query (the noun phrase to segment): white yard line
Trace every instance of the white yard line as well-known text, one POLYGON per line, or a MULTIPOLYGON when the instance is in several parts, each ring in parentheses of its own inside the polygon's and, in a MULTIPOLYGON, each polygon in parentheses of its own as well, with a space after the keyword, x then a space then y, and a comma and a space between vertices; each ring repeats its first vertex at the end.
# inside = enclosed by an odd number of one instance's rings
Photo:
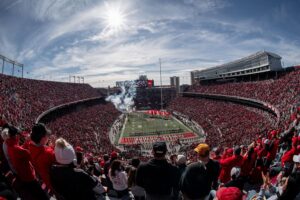
POLYGON ((127 115, 125 121, 124 119, 124 124, 122 128, 121 134, 119 138, 118 144, 120 144, 121 140, 123 137, 126 123, 127 123, 128 118, 127 115))
MULTIPOLYGON (((194 133, 194 131, 193 131, 188 127, 181 122, 181 121, 176 118, 172 116, 171 117, 183 126, 187 128, 189 131, 194 133)), ((197 134, 196 133, 196 135, 197 135, 197 134)))

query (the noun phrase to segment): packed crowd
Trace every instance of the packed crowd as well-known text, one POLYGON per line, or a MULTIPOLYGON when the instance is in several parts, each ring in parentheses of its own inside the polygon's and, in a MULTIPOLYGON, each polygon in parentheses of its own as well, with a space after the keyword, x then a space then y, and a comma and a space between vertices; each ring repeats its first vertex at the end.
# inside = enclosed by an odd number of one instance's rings
POLYGON ((190 90, 190 92, 206 93, 211 94, 217 94, 237 96, 255 99, 258 100, 269 103, 279 109, 282 115, 281 120, 281 124, 286 121, 289 115, 291 105, 294 105, 299 102, 300 98, 298 94, 300 93, 300 70, 295 68, 295 71, 287 72, 283 74, 279 75, 278 79, 269 79, 260 81, 252 82, 225 83, 220 84, 213 83, 209 85, 203 85, 193 86, 190 90))
POLYGON ((66 103, 88 98, 97 97, 101 95, 98 92, 88 84, 80 84, 66 83, 46 81, 35 80, 20 78, 0 74, 0 115, 8 121, 24 129, 30 129, 36 118, 43 112, 47 110, 52 107, 66 103))
POLYGON ((193 98, 179 97, 170 103, 167 109, 171 111, 176 111, 188 116, 202 126, 207 135, 206 141, 214 147, 221 145, 232 146, 238 144, 249 144, 258 135, 255 135, 274 128, 276 121, 270 114, 267 118, 264 112, 257 109, 249 109, 245 106, 240 105, 227 102, 193 98))
MULTIPOLYGON (((276 80, 271 80, 277 87, 282 86, 281 94, 277 88, 255 86, 270 95, 265 100, 278 107, 284 114, 282 121, 286 126, 279 128, 275 127, 276 119, 260 110, 230 103, 210 100, 178 97, 169 105, 168 110, 180 112, 200 124, 207 133, 206 143, 190 145, 186 151, 179 154, 169 155, 166 142, 154 142, 152 149, 153 157, 147 161, 143 157, 126 159, 116 152, 110 143, 107 133, 110 126, 120 113, 110 104, 101 104, 88 107, 68 113, 50 122, 47 127, 43 124, 32 124, 38 113, 58 104, 74 101, 74 96, 79 99, 98 95, 84 90, 80 95, 80 88, 85 86, 76 86, 77 90, 68 88, 62 92, 63 88, 68 86, 62 86, 58 89, 56 83, 38 81, 36 85, 25 79, 20 85, 8 85, 10 81, 14 82, 15 78, 5 76, 1 83, 1 105, 16 106, 12 108, 1 106, 0 127, 1 131, 0 144, 0 199, 8 199, 41 200, 53 198, 60 200, 126 199, 177 200, 185 199, 216 200, 266 199, 271 200, 281 199, 286 200, 300 199, 300 107, 296 107, 290 114, 290 108, 296 105, 298 99, 299 89, 292 85, 299 85, 299 80, 292 78, 288 82, 284 76, 298 75, 298 70, 283 76, 276 80), (278 96, 270 99, 272 88, 278 96), (18 130, 25 127, 29 130, 25 131, 18 130), (52 83, 57 90, 52 91, 52 83), (285 84, 289 84, 291 88, 287 89, 285 84), (36 99, 30 97, 31 92, 36 99), (27 106, 29 110, 23 111, 27 106), (74 92, 66 95, 70 91, 74 92)), ((249 89, 248 92, 253 91, 256 99, 264 100, 260 90, 249 89)), ((268 81, 254 84, 268 85, 268 81)), ((220 87, 215 85, 206 87, 220 87)))
POLYGON ((103 103, 91 106, 78 110, 77 109, 72 112, 66 114, 51 121, 48 125, 51 130, 53 130, 53 134, 57 137, 63 137, 67 139, 70 143, 76 146, 79 146, 87 151, 92 154, 101 154, 106 152, 110 152, 115 150, 109 139, 108 133, 111 126, 120 114, 111 103, 103 103))
POLYGON ((6 172, 6 176, 0 176, 1 180, 0 195, 3 199, 15 199, 20 196, 21 199, 40 200, 52 198, 66 200, 118 199, 123 200, 137 199, 164 200, 198 199, 202 200, 241 200, 248 199, 289 200, 300 199, 300 106, 291 116, 287 123, 290 125, 284 130, 274 130, 268 131, 254 139, 250 145, 236 145, 232 148, 221 148, 213 149, 206 143, 201 143, 195 146, 192 151, 194 160, 183 154, 178 154, 169 155, 166 142, 154 142, 152 151, 153 157, 145 162, 141 162, 139 158, 134 158, 126 160, 113 150, 110 155, 104 154, 96 159, 78 147, 74 148, 66 139, 59 138, 49 143, 51 132, 44 124, 35 124, 32 129, 30 135, 24 136, 16 127, 2 122, 1 145, 1 173, 6 172), (10 180, 7 172, 11 173, 14 178, 10 180))

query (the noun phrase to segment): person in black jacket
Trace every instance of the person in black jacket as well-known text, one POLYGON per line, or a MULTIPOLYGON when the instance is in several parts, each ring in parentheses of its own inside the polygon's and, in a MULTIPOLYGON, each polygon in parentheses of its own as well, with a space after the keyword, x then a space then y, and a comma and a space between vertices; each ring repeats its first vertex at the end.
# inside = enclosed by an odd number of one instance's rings
POLYGON ((220 166, 218 162, 211 159, 210 160, 209 155, 210 149, 207 143, 200 143, 194 150, 198 155, 198 161, 193 163, 189 165, 183 173, 181 177, 180 185, 180 189, 182 192, 185 199, 203 199, 207 197, 212 189, 216 189, 218 186, 217 180, 219 175, 220 170, 220 166))
POLYGON ((211 189, 211 183, 209 178, 209 174, 207 173, 207 169, 205 165, 204 164, 199 162, 196 162, 189 165, 188 165, 186 169, 182 175, 180 182, 180 189, 183 195, 184 199, 193 200, 208 199, 211 189))
POLYGON ((137 170, 136 179, 136 184, 144 188, 146 192, 146 200, 159 200, 163 199, 165 200, 174 199, 178 198, 172 195, 173 191, 178 189, 179 177, 178 169, 174 166, 167 162, 165 156, 167 151, 167 147, 165 142, 156 142, 153 146, 153 152, 154 158, 148 162, 140 165, 137 170))
POLYGON ((56 192, 60 195, 66 200, 94 200, 104 198, 102 194, 106 191, 104 189, 96 177, 91 176, 81 169, 76 168, 75 164, 76 162, 76 155, 74 150, 72 146, 63 139, 59 138, 55 144, 55 153, 56 161, 60 164, 53 165, 50 171, 50 177, 51 183, 56 192))

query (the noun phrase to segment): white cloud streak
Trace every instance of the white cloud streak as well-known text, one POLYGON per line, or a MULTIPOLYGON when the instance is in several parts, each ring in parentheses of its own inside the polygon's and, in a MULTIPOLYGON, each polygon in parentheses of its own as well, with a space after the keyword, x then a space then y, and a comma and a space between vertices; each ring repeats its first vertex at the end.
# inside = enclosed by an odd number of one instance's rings
POLYGON ((19 60, 30 64, 31 77, 41 77, 45 74, 51 74, 59 79, 67 78, 70 73, 88 77, 85 79, 94 85, 113 85, 113 81, 133 79, 142 74, 147 74, 149 78, 154 78, 158 83, 158 57, 163 59, 164 84, 168 83, 169 76, 180 75, 185 83, 189 82, 188 76, 190 70, 213 66, 239 58, 263 49, 273 51, 282 55, 286 64, 294 64, 300 56, 298 44, 275 33, 270 37, 265 37, 265 30, 250 19, 233 21, 219 17, 217 12, 230 5, 224 1, 212 0, 190 0, 165 2, 157 1, 140 1, 136 0, 122 1, 93 2, 92 0, 78 1, 71 0, 59 1, 49 1, 43 0, 36 3, 36 1, 17 1, 7 6, 12 11, 12 7, 18 11, 22 12, 24 16, 29 15, 28 24, 32 25, 32 30, 25 32, 21 44, 13 43, 13 39, 8 37, 8 31, 0 31, 0 42, 6 54, 14 56, 19 60), (107 25, 103 19, 105 15, 105 3, 121 7, 126 16, 126 26, 119 32, 106 30, 107 25))

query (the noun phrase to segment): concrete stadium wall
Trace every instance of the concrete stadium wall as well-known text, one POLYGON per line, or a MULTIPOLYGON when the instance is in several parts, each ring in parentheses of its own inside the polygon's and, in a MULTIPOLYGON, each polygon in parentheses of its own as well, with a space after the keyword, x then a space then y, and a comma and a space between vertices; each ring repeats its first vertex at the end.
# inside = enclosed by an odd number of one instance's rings
POLYGON ((105 98, 103 97, 97 97, 95 98, 90 98, 72 102, 56 106, 50 109, 45 111, 37 117, 36 122, 37 123, 41 122, 42 123, 47 123, 51 121, 51 120, 55 118, 63 115, 67 112, 75 109, 80 107, 80 106, 84 107, 86 106, 90 106, 101 103, 106 103, 105 98))

